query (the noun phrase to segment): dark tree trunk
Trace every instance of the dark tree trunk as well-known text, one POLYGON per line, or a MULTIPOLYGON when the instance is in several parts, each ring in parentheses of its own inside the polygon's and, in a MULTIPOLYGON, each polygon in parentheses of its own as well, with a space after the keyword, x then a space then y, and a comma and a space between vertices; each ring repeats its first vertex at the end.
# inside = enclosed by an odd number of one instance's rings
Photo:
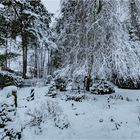
POLYGON ((47 67, 48 71, 47 69, 47 75, 51 75, 52 73, 51 62, 51 58, 50 60, 51 56, 51 50, 48 50, 48 69, 47 67))
POLYGON ((140 28, 138 18, 138 8, 136 4, 136 1, 135 0, 131 0, 131 4, 130 2, 131 6, 130 4, 131 8, 131 22, 132 26, 136 29, 136 35, 140 40, 140 28))
MULTIPOLYGON (((8 67, 7 53, 8 54, 8 41, 6 37, 6 42, 5 42, 5 55, 6 55, 6 57, 5 57, 5 63, 4 63, 4 67, 5 69, 8 67)), ((6 36, 7 37, 7 36, 6 36)))
POLYGON ((37 78, 38 76, 38 69, 37 71, 38 67, 37 64, 38 64, 37 60, 38 62, 37 58, 38 59, 37 51, 37 47, 35 47, 35 66, 34 77, 37 78))
POLYGON ((23 60, 23 77, 24 79, 28 78, 26 77, 27 71, 27 47, 28 43, 27 42, 27 38, 26 34, 23 34, 22 37, 22 46, 23 60))

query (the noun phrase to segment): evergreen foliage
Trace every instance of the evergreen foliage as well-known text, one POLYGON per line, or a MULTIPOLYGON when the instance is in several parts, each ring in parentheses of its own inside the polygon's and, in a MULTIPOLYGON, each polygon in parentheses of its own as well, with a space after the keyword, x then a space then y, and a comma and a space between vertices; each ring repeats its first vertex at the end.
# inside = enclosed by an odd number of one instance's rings
MULTIPOLYGON (((50 26, 52 14, 49 13, 41 2, 41 0, 35 0, 37 1, 29 0, 9 0, 7 1, 3 0, 0 2, 3 6, 3 8, 0 8, 1 12, 2 14, 3 12, 3 16, 2 20, 6 19, 8 23, 8 29, 9 27, 8 33, 10 33, 10 37, 9 38, 16 40, 17 36, 21 38, 21 44, 23 59, 23 78, 26 78, 28 61, 28 50, 31 49, 36 50, 34 58, 34 66, 37 72, 35 72, 37 76, 38 75, 38 71, 41 71, 40 73, 41 73, 43 68, 42 68, 44 64, 35 61, 42 59, 42 56, 41 58, 39 57, 40 50, 49 49, 50 45, 52 41, 48 39, 51 37, 51 33, 50 26)), ((5 25, 5 22, 2 26, 3 29, 5 25)), ((0 37, 1 42, 4 41, 0 37)), ((40 55, 44 55, 43 52, 40 55)))
POLYGON ((121 84, 125 85, 128 83, 125 81, 133 81, 129 88, 137 88, 133 86, 138 84, 140 80, 140 71, 139 67, 140 63, 140 51, 139 26, 140 24, 139 11, 138 7, 140 3, 136 0, 130 1, 124 1, 124 2, 120 0, 116 1, 100 0, 83 0, 71 1, 67 0, 61 2, 61 17, 57 20, 56 29, 56 33, 58 37, 56 42, 59 47, 59 50, 64 50, 58 52, 61 53, 63 61, 59 62, 63 64, 58 67, 64 70, 60 75, 65 72, 66 76, 75 77, 76 73, 87 75, 91 74, 93 78, 105 79, 111 81, 115 84, 121 87, 121 84))

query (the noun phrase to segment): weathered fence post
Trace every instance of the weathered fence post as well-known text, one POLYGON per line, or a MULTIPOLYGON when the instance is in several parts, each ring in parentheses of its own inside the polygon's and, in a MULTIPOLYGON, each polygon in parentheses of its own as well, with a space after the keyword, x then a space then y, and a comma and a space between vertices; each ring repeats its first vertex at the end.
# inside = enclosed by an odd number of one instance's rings
POLYGON ((17 102, 17 90, 12 90, 12 94, 14 98, 14 103, 16 109, 18 105, 17 102))

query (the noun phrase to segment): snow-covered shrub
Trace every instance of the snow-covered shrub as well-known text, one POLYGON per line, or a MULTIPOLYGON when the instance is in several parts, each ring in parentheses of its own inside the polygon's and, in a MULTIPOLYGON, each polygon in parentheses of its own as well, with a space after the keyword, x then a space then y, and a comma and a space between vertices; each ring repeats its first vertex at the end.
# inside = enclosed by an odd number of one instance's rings
POLYGON ((72 85, 72 90, 78 90, 80 87, 80 89, 84 89, 84 77, 86 76, 82 75, 75 75, 72 85))
POLYGON ((82 102, 83 99, 85 99, 85 95, 83 94, 68 94, 70 95, 66 95, 66 101, 72 100, 78 102, 82 102))
POLYGON ((8 123, 13 121, 13 116, 15 115, 16 111, 14 104, 8 105, 10 104, 4 103, 0 105, 0 128, 4 128, 8 123))
POLYGON ((36 126, 40 126, 43 121, 43 112, 40 111, 35 109, 34 111, 30 113, 30 112, 29 110, 26 114, 31 117, 31 119, 29 123, 27 124, 30 125, 30 127, 36 126))
POLYGON ((20 77, 15 75, 8 72, 0 72, 0 88, 6 87, 7 86, 14 85, 18 87, 21 87, 23 83, 23 79, 20 77))
POLYGON ((4 134, 2 138, 0 139, 3 140, 21 140, 22 136, 22 133, 20 132, 18 132, 12 128, 13 129, 4 129, 4 134))
POLYGON ((91 94, 94 94, 101 95, 114 93, 115 91, 113 86, 107 82, 103 80, 99 82, 100 83, 95 84, 94 83, 91 89, 91 94))
POLYGON ((14 99, 13 101, 12 96, 11 96, 7 98, 0 104, 0 133, 1 131, 0 138, 2 140, 20 140, 22 136, 21 127, 20 129, 20 124, 17 125, 17 121, 19 120, 19 117, 17 117, 16 107, 14 103, 14 99))
POLYGON ((111 99, 120 100, 124 100, 124 97, 121 95, 110 95, 109 98, 111 99))
POLYGON ((68 128, 70 124, 69 123, 66 116, 64 115, 60 116, 62 117, 56 117, 54 118, 55 126, 59 128, 60 129, 64 129, 68 128))
POLYGON ((50 84, 53 79, 52 75, 48 75, 46 79, 46 84, 50 84))
POLYGON ((60 90, 61 91, 66 91, 67 81, 67 79, 63 77, 61 77, 56 79, 55 80, 56 88, 60 90))
POLYGON ((57 94, 56 89, 55 83, 51 83, 48 88, 48 91, 45 96, 47 96, 55 98, 57 94))
POLYGON ((137 78, 137 80, 129 78, 125 79, 125 80, 122 78, 117 78, 117 77, 111 81, 119 87, 119 88, 128 89, 140 89, 140 80, 139 82, 140 78, 139 77, 139 81, 137 78))
POLYGON ((43 103, 41 101, 40 106, 38 106, 34 108, 27 111, 26 114, 27 115, 30 117, 29 121, 27 123, 28 126, 31 127, 36 127, 40 129, 41 129, 42 124, 49 122, 49 121, 53 122, 53 125, 61 129, 68 128, 69 124, 69 123, 66 116, 63 113, 61 109, 58 105, 59 104, 50 100, 46 100, 48 101, 43 103))

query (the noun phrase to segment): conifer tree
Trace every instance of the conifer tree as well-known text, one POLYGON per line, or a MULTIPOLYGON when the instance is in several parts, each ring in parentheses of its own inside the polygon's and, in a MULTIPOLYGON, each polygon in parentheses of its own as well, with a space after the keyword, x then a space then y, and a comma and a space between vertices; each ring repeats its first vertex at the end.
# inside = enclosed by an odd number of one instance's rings
POLYGON ((11 0, 5 1, 1 0, 3 1, 1 2, 4 6, 6 10, 7 8, 9 11, 7 18, 10 18, 10 30, 11 36, 14 40, 17 36, 21 37, 21 41, 22 41, 21 45, 22 47, 23 65, 23 78, 26 78, 27 70, 28 50, 32 43, 34 43, 36 48, 42 44, 45 44, 50 41, 46 38, 50 35, 49 25, 51 21, 51 17, 52 15, 48 13, 44 6, 41 2, 40 0, 35 0, 37 1, 31 0, 11 0))

